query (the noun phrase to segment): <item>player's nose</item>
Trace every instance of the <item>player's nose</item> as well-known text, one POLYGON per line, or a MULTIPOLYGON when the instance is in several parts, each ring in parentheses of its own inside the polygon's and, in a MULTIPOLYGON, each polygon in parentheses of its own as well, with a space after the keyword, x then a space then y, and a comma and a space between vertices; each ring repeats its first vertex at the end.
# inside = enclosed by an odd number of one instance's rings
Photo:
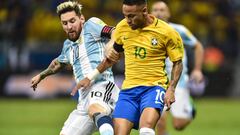
POLYGON ((68 23, 67 25, 67 29, 70 30, 72 29, 72 25, 68 23))
POLYGON ((130 26, 132 24, 132 20, 128 18, 127 17, 127 22, 130 26))

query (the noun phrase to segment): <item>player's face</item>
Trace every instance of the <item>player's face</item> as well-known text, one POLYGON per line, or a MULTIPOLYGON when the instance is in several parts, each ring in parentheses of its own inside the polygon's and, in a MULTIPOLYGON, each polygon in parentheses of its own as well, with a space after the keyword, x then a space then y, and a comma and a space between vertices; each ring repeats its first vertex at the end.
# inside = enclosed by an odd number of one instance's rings
POLYGON ((135 5, 131 5, 133 6, 125 5, 124 3, 122 10, 125 17, 129 26, 134 30, 139 28, 143 28, 145 26, 146 22, 147 10, 146 6, 139 5, 141 6, 135 5))
POLYGON ((76 41, 79 37, 81 32, 83 23, 84 23, 85 19, 84 19, 80 16, 79 16, 74 12, 76 11, 71 11, 69 12, 68 12, 61 14, 60 19, 61 19, 61 23, 64 30, 68 36, 68 39, 72 41, 76 41))
POLYGON ((156 17, 162 20, 167 22, 170 17, 170 13, 168 8, 166 4, 162 2, 158 2, 152 5, 152 9, 151 13, 156 17))

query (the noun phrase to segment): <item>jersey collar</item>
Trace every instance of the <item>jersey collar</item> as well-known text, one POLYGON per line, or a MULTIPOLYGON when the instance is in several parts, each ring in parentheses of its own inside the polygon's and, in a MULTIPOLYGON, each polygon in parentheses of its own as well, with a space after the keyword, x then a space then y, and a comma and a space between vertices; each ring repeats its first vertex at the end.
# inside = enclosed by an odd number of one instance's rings
POLYGON ((143 30, 154 27, 156 27, 158 23, 158 19, 152 15, 149 16, 155 20, 152 21, 154 22, 149 25, 143 28, 143 30))

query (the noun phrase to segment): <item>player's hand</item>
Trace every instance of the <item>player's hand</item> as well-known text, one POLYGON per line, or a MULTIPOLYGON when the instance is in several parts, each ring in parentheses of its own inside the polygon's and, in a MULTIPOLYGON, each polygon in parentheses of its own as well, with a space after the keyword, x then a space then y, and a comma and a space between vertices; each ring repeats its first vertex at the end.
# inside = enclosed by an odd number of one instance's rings
POLYGON ((171 106, 171 104, 175 102, 175 95, 174 90, 175 92, 174 88, 169 87, 166 92, 164 99, 165 105, 167 106, 167 110, 165 111, 169 111, 171 106))
POLYGON ((120 59, 120 54, 116 51, 115 50, 113 47, 114 46, 108 46, 105 50, 105 56, 110 60, 115 63, 119 61, 118 60, 120 59))
POLYGON ((195 70, 197 69, 193 70, 190 76, 190 79, 193 80, 194 80, 198 83, 202 81, 203 79, 203 75, 201 71, 202 70, 195 70))
POLYGON ((35 91, 37 87, 38 83, 40 83, 41 79, 42 81, 40 74, 37 75, 31 79, 31 86, 33 89, 35 91))
POLYGON ((73 89, 71 93, 71 96, 74 96, 79 89, 84 90, 89 86, 90 86, 91 80, 89 80, 86 76, 83 80, 79 81, 75 87, 73 89))

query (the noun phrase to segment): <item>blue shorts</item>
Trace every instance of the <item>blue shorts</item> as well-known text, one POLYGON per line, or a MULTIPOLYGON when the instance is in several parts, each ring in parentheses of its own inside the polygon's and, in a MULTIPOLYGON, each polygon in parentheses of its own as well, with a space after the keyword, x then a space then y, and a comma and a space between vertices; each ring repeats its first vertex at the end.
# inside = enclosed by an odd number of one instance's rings
POLYGON ((161 113, 164 107, 164 101, 165 89, 159 86, 139 86, 124 90, 122 90, 120 91, 118 101, 117 101, 115 109, 113 113, 113 118, 123 118, 128 120, 134 123, 134 129, 138 129, 139 125, 139 121, 141 114, 144 109, 148 107, 155 108, 161 113))

